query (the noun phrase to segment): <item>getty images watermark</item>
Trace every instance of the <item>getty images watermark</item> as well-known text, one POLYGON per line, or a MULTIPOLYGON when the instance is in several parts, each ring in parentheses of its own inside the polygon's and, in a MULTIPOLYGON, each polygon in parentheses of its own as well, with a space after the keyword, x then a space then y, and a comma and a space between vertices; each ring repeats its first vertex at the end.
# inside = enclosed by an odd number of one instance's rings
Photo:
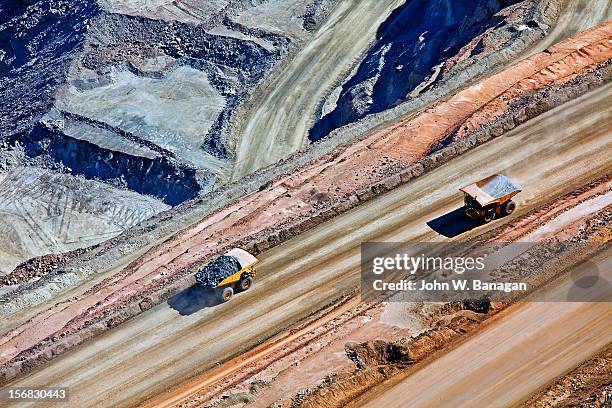
POLYGON ((368 300, 393 301, 426 301, 435 302, 476 300, 484 298, 493 301, 509 301, 523 299, 534 301, 570 301, 591 302, 612 301, 612 270, 608 244, 560 243, 493 243, 485 244, 463 243, 424 243, 414 244, 373 242, 362 244, 362 263, 361 267, 362 297, 368 300), (538 290, 545 286, 551 290, 538 290))

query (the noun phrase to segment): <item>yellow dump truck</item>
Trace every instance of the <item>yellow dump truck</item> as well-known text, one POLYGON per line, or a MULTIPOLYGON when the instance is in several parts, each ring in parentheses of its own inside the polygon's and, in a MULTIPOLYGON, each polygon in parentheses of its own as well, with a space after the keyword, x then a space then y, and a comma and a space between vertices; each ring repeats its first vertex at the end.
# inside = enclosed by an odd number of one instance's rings
POLYGON ((515 211, 516 205, 512 198, 522 190, 522 186, 503 175, 496 174, 460 189, 464 194, 464 211, 467 216, 473 219, 487 223, 501 215, 508 215, 515 211))
POLYGON ((196 280, 200 285, 214 289, 217 293, 218 299, 222 302, 228 301, 233 297, 234 293, 247 290, 252 286, 256 271, 253 266, 259 262, 255 256, 240 248, 233 248, 210 263, 195 274, 196 280))

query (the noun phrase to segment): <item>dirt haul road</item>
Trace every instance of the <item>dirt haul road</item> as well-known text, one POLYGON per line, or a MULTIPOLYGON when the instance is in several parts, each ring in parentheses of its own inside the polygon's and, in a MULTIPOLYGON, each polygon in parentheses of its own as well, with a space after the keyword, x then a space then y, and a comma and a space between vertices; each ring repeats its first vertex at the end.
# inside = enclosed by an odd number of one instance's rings
MULTIPOLYGON (((517 198, 517 215, 523 214, 562 194, 569 192, 608 173, 612 167, 612 157, 607 153, 612 149, 611 126, 612 86, 607 86, 558 108, 494 140, 471 151, 435 170, 352 210, 290 241, 263 254, 256 285, 227 304, 204 308, 184 317, 167 304, 160 305, 59 357, 40 369, 14 382, 8 386, 65 386, 70 388, 70 406, 126 406, 150 397, 211 367, 216 363, 242 352, 357 286, 359 282, 359 243, 370 240, 406 241, 434 241, 447 239, 430 230, 426 222, 460 207, 462 198, 458 188, 495 172, 504 173, 522 183, 524 190, 517 198)), ((458 237, 465 238, 505 221, 501 220, 458 237)), ((201 300, 183 298, 185 302, 201 300)))
POLYGON ((308 142, 306 134, 312 123, 317 105, 338 81, 346 76, 356 61, 374 39, 379 26, 396 7, 402 4, 404 0, 370 0, 340 2, 309 44, 295 56, 288 66, 282 70, 282 76, 270 86, 264 97, 251 102, 254 106, 243 120, 243 125, 233 133, 241 135, 236 150, 237 157, 232 179, 238 179, 261 167, 275 162, 301 148, 308 142))
MULTIPOLYGON (((526 302, 512 306, 486 324, 480 332, 450 352, 384 391, 376 390, 373 394, 380 394, 367 402, 363 399, 356 402, 354 406, 400 408, 408 402, 411 407, 503 407, 514 406, 542 387, 589 358, 612 341, 612 303, 597 301, 612 298, 612 287, 609 283, 612 278, 612 251, 608 250, 599 256, 595 263, 607 285, 597 284, 583 291, 583 300, 591 299, 595 302, 526 302)), ((573 279, 568 277, 545 292, 549 298, 559 299, 575 288, 573 279)), ((576 274, 572 276, 576 280, 588 275, 576 274)))

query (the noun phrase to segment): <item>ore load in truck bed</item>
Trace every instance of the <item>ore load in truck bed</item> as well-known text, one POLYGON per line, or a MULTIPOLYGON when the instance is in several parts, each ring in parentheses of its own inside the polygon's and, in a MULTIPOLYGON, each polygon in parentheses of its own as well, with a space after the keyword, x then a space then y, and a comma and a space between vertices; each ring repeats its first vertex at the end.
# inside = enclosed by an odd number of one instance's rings
POLYGON ((522 189, 521 185, 511 180, 507 176, 496 174, 465 187, 460 190, 476 200, 477 200, 480 205, 484 206, 509 194, 516 192, 520 192, 522 189))
POLYGON ((196 273, 196 281, 203 286, 211 287, 215 287, 222 281, 242 269, 240 262, 234 256, 222 255, 219 258, 205 266, 203 269, 196 273))

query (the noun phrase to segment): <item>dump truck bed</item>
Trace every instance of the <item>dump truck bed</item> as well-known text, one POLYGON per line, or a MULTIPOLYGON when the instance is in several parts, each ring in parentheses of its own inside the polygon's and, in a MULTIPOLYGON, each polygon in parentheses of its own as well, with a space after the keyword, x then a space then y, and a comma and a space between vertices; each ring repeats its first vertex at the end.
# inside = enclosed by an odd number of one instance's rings
POLYGON ((246 251, 239 248, 234 248, 219 257, 197 272, 195 276, 197 282, 204 286, 211 287, 219 286, 234 282, 239 280, 242 273, 248 270, 259 261, 257 258, 246 251))
POLYGON ((459 190, 476 200, 481 206, 485 206, 494 202, 501 200, 507 196, 516 194, 522 190, 522 186, 503 175, 496 174, 469 185, 459 190))

